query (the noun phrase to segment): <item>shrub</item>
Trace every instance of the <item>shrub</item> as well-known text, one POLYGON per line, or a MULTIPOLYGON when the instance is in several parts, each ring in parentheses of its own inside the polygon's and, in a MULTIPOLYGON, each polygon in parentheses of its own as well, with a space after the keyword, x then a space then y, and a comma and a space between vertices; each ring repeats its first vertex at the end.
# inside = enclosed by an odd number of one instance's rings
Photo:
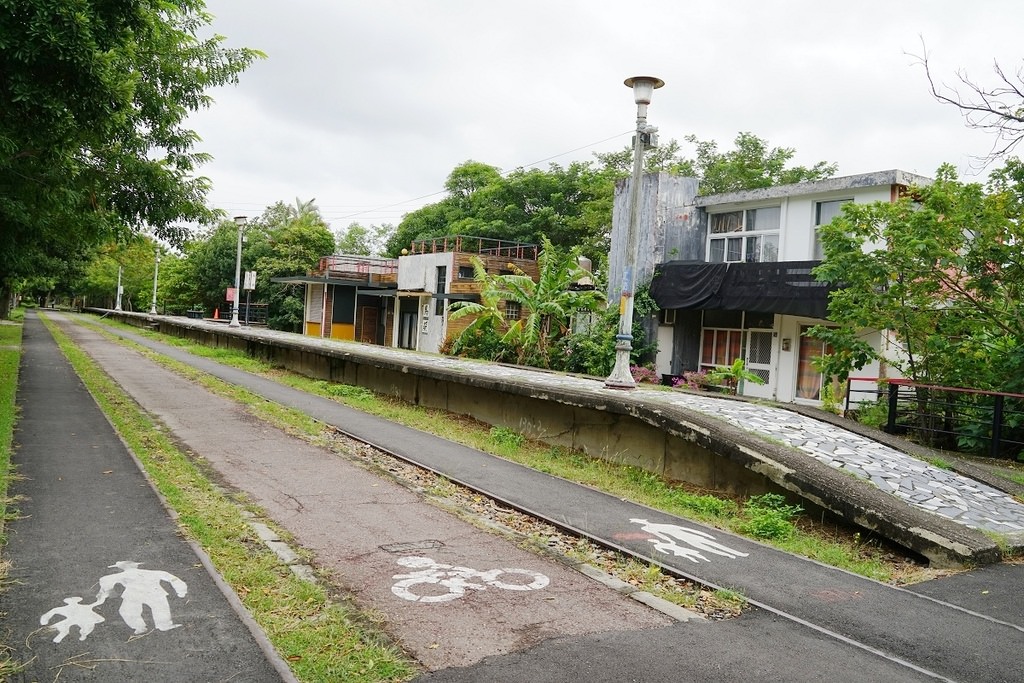
POLYGON ((705 390, 712 385, 711 379, 709 377, 707 371, 702 370, 698 371, 692 371, 684 372, 681 377, 675 377, 672 381, 672 387, 684 387, 695 390, 705 390))
POLYGON ((800 505, 787 505, 783 495, 769 493, 751 497, 744 506, 744 511, 748 519, 740 527, 741 531, 757 538, 770 539, 785 539, 791 537, 795 531, 795 526, 791 519, 804 511, 800 505))
POLYGON ((660 384, 660 377, 656 371, 652 368, 647 366, 640 366, 634 365, 630 367, 631 375, 636 383, 660 384))

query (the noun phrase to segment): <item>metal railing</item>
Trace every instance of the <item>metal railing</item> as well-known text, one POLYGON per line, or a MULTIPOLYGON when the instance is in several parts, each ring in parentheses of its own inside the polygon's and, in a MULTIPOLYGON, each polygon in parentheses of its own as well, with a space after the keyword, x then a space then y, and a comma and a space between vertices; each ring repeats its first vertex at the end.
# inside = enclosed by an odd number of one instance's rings
POLYGON ((1019 394, 923 384, 906 379, 866 378, 849 378, 847 383, 846 402, 847 413, 851 410, 851 401, 854 394, 871 396, 874 403, 883 399, 887 409, 884 431, 895 434, 911 434, 924 445, 964 452, 984 453, 993 458, 1015 458, 1024 450, 1024 394, 1019 394), (865 383, 869 386, 856 386, 865 383))

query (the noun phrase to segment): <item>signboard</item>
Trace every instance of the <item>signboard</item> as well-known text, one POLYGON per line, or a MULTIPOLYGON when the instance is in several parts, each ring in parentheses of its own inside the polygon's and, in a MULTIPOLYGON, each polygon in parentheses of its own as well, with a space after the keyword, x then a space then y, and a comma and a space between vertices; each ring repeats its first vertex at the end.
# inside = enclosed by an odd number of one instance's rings
POLYGON ((236 302, 236 290, 233 286, 226 289, 226 300, 229 302, 236 302))
POLYGON ((256 271, 246 271, 244 277, 244 281, 243 290, 254 290, 256 286, 256 271))

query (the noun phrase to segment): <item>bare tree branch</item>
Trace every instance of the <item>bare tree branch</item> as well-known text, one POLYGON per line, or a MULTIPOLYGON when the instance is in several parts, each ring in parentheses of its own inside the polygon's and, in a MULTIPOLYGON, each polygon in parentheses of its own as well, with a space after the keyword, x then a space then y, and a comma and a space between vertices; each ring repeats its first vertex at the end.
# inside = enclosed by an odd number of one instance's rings
POLYGON ((968 127, 988 132, 994 135, 992 147, 987 155, 979 159, 983 167, 1008 155, 1024 137, 1024 65, 1011 76, 1007 74, 997 61, 993 61, 993 70, 997 77, 997 83, 990 87, 983 86, 970 79, 964 69, 955 72, 960 85, 953 87, 936 82, 930 67, 928 54, 922 39, 922 55, 912 55, 924 69, 932 97, 941 103, 952 105, 959 109, 968 127))

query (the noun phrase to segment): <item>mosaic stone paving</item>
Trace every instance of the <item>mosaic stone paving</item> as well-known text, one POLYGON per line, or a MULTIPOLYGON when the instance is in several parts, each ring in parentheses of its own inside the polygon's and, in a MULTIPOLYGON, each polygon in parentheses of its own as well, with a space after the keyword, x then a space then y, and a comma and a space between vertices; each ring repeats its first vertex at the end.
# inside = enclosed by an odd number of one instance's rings
POLYGON ((673 392, 666 402, 720 419, 747 431, 768 436, 800 450, 821 462, 871 481, 880 489, 904 500, 909 504, 975 528, 1006 534, 1024 533, 1024 506, 1003 492, 953 472, 935 467, 880 443, 841 428, 803 415, 772 407, 673 392))

